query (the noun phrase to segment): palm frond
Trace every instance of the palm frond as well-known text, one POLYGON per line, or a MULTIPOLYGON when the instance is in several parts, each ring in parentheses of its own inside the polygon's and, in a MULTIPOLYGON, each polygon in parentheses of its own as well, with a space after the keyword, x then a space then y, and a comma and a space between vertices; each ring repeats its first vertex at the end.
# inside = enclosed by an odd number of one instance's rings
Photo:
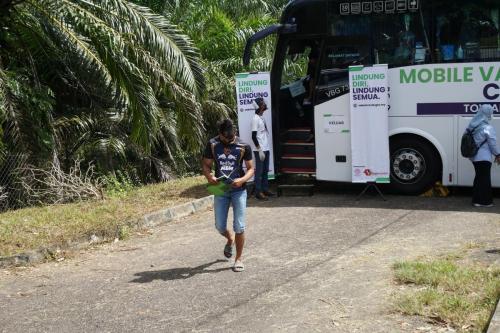
POLYGON ((81 156, 87 156, 99 157, 107 159, 115 157, 125 159, 126 155, 127 144, 124 141, 117 137, 111 137, 107 138, 98 138, 83 145, 75 152, 81 156))
MULTIPOLYGON (((216 128, 217 123, 221 120, 231 118, 235 118, 236 114, 235 110, 228 107, 225 103, 221 103, 211 100, 205 100, 202 106, 205 124, 207 124, 207 128, 212 128, 212 129, 216 128)), ((216 133, 206 133, 210 136, 216 133)))
POLYGON ((68 36, 68 42, 78 46, 89 55, 90 61, 97 60, 108 70, 112 79, 112 83, 127 102, 132 130, 131 139, 149 150, 153 142, 157 129, 157 117, 159 112, 158 103, 153 89, 148 83, 148 78, 139 66, 133 60, 128 57, 126 52, 134 48, 130 45, 130 41, 123 38, 120 33, 108 26, 105 22, 88 10, 70 1, 64 0, 48 0, 43 7, 37 6, 37 11, 57 29, 64 35, 68 36), (77 30, 82 35, 86 37, 96 52, 94 54, 88 46, 88 43, 84 43, 73 30, 77 30))
POLYGON ((121 34, 131 39, 134 44, 139 45, 149 52, 162 66, 164 70, 187 90, 198 96, 202 95, 204 88, 204 78, 202 68, 198 65, 199 53, 187 36, 181 34, 177 27, 170 23, 165 17, 153 13, 149 8, 136 5, 122 0, 81 1, 73 0, 81 3, 81 6, 87 8, 121 34))
POLYGON ((8 93, 9 95, 7 84, 7 77, 1 65, 2 64, 1 57, 0 60, 0 121, 4 121, 5 115, 8 111, 6 110, 11 107, 10 102, 9 104, 8 93))
POLYGON ((24 117, 17 104, 16 99, 12 90, 18 88, 18 81, 8 77, 7 73, 4 70, 0 69, 0 108, 5 135, 8 137, 13 147, 17 148, 20 151, 25 151, 26 147, 23 143, 23 135, 22 124, 24 120, 24 117))

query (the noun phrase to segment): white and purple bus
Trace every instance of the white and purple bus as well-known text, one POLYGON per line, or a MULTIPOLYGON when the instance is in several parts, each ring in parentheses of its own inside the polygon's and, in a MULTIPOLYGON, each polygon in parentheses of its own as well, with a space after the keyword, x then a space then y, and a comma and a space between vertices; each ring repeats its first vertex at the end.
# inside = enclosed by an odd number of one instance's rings
MULTIPOLYGON (((277 45, 271 74, 273 103, 273 120, 277 170, 282 173, 297 173, 314 174, 318 180, 345 182, 351 182, 351 140, 349 131, 334 133, 325 131, 322 122, 325 115, 341 116, 348 121, 350 113, 348 67, 354 65, 389 64, 390 109, 389 114, 391 186, 401 193, 421 193, 438 181, 448 186, 472 186, 474 174, 472 163, 460 155, 460 138, 471 118, 482 104, 492 104, 498 114, 500 106, 500 0, 392 0, 388 1, 310 0, 296 0, 290 2, 285 9, 280 23, 261 31, 248 40, 243 62, 249 64, 252 44, 271 34, 277 34, 277 45), (291 65, 304 67, 300 77, 291 77, 285 69, 291 65)), ((500 188, 500 168, 492 168, 492 185, 500 188)), ((493 119, 492 123, 500 135, 500 119, 493 119)))

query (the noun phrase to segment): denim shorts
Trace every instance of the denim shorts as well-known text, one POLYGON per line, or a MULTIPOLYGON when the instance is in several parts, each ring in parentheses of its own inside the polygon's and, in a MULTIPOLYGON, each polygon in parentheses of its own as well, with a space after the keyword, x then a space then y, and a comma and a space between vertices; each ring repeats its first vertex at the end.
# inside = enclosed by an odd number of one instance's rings
POLYGON ((233 231, 238 234, 245 232, 245 216, 247 196, 247 190, 239 190, 237 191, 230 191, 222 196, 215 196, 214 201, 215 222, 215 226, 219 233, 224 233, 227 229, 227 222, 230 204, 233 208, 233 231))

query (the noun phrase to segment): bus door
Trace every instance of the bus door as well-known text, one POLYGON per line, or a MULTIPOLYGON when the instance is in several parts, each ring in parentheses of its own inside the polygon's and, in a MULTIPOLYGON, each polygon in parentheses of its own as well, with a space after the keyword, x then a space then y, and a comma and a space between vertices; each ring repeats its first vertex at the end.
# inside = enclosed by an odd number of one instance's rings
POLYGON ((317 39, 296 38, 288 40, 286 48, 286 56, 282 63, 283 69, 281 73, 279 101, 280 126, 282 131, 292 128, 308 127, 313 128, 312 118, 312 114, 314 86, 314 64, 319 54, 320 41, 317 39))
POLYGON ((315 102, 315 111, 314 115, 315 123, 316 151, 317 172, 316 176, 318 180, 341 181, 351 181, 351 152, 350 119, 349 85, 348 68, 352 65, 369 65, 371 57, 368 37, 362 36, 340 36, 327 39, 322 53, 320 71, 316 85, 315 102))

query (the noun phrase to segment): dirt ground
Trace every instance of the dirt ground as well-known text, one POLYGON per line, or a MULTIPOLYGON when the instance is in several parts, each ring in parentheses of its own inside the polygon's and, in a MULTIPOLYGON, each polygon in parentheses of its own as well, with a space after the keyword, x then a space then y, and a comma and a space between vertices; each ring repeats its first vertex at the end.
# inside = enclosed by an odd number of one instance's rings
POLYGON ((282 197, 266 203, 249 202, 247 242, 244 260, 247 269, 242 274, 230 271, 231 263, 222 256, 224 241, 214 230, 213 213, 209 211, 154 230, 130 240, 107 245, 77 254, 63 261, 28 268, 0 271, 0 332, 233 332, 452 332, 447 328, 393 312, 391 308, 392 297, 399 287, 394 283, 391 266, 396 261, 461 250, 471 244, 479 245, 473 255, 490 262, 500 262, 500 208, 472 209, 469 197, 433 198, 390 196, 388 203, 370 195, 357 202, 355 194, 321 193, 312 197, 282 197))

